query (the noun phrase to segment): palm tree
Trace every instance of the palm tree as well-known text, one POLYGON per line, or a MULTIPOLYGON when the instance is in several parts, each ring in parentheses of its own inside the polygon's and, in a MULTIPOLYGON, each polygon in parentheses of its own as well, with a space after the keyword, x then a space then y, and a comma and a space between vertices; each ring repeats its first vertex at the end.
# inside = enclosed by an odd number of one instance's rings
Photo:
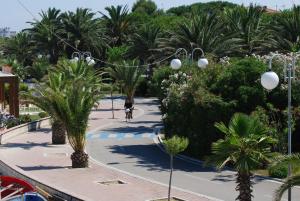
POLYGON ((224 47, 219 50, 224 52, 223 54, 247 55, 251 55, 253 53, 262 53, 268 50, 266 48, 270 48, 270 44, 266 41, 270 41, 270 35, 268 31, 267 26, 262 20, 263 15, 265 11, 262 7, 251 4, 249 7, 240 6, 232 9, 226 9, 224 12, 223 18, 226 25, 226 36, 222 45, 224 47))
POLYGON ((164 144, 166 151, 170 156, 170 177, 169 182, 168 197, 168 201, 170 201, 171 189, 172 182, 173 164, 173 158, 179 153, 183 151, 187 148, 189 142, 187 138, 178 137, 176 135, 171 138, 164 141, 164 144))
POLYGON ((206 52, 215 53, 217 49, 223 34, 223 26, 219 18, 216 14, 199 14, 195 13, 197 14, 193 14, 192 18, 184 23, 179 24, 178 28, 168 34, 169 36, 161 40, 161 47, 163 51, 168 51, 173 54, 177 48, 184 48, 191 52, 195 48, 200 47, 206 52))
POLYGON ((134 96, 135 92, 139 79, 144 71, 141 68, 134 66, 135 62, 132 62, 132 66, 124 62, 123 65, 117 65, 113 67, 108 67, 107 71, 110 75, 113 78, 120 84, 123 90, 126 95, 126 99, 127 99, 129 103, 134 103, 134 96))
POLYGON ((62 91, 65 85, 65 77, 61 74, 56 74, 52 73, 48 75, 47 82, 43 83, 40 83, 31 91, 22 95, 26 101, 35 105, 48 113, 52 118, 52 144, 65 144, 66 142, 66 130, 64 126, 62 121, 57 117, 54 111, 52 106, 53 104, 52 95, 48 92, 52 91, 57 92, 62 91))
POLYGON ((89 66, 85 63, 81 61, 74 63, 67 61, 61 63, 57 71, 51 73, 62 75, 66 81, 62 90, 58 91, 50 89, 48 93, 51 98, 51 106, 53 109, 55 115, 63 124, 66 129, 69 142, 74 151, 71 157, 73 168, 80 168, 88 166, 88 155, 84 151, 86 139, 85 138, 85 133, 88 126, 88 118, 95 103, 100 97, 100 92, 99 94, 101 80, 98 74, 89 66))
MULTIPOLYGON (((89 9, 77 8, 75 12, 66 12, 62 14, 62 19, 63 27, 65 31, 65 35, 64 37, 68 43, 79 50, 84 51, 89 51, 96 57, 100 57, 103 52, 103 48, 106 47, 106 38, 104 34, 104 30, 99 19, 95 17, 95 13, 90 11, 89 9)), ((74 49, 67 45, 65 47, 69 56, 73 53, 74 49)))
POLYGON ((271 144, 275 143, 274 139, 268 136, 268 132, 258 119, 237 112, 230 120, 228 127, 223 123, 216 123, 215 125, 218 130, 225 134, 225 138, 217 141, 212 144, 212 151, 213 155, 209 157, 206 163, 216 165, 217 169, 222 169, 227 164, 232 164, 237 171, 237 177, 236 181, 238 184, 236 188, 239 193, 237 200, 244 201, 251 201, 252 196, 251 171, 260 167, 262 163, 269 161, 271 156, 271 144))
POLYGON ((143 64, 154 59, 155 55, 156 52, 157 54, 157 50, 161 34, 161 32, 160 28, 152 25, 152 26, 147 24, 143 26, 139 32, 135 33, 130 37, 129 42, 129 48, 127 52, 127 56, 134 59, 138 58, 143 64))
POLYGON ((293 5, 295 6, 290 10, 284 11, 277 16, 275 16, 275 22, 273 26, 272 25, 273 32, 276 42, 276 47, 282 50, 282 51, 289 52, 291 51, 296 52, 300 50, 300 6, 293 5))
POLYGON ((106 24, 107 33, 110 37, 112 47, 113 46, 119 46, 123 44, 123 43, 126 39, 126 35, 128 34, 130 26, 130 19, 128 16, 128 10, 127 6, 121 7, 123 6, 118 5, 117 7, 113 6, 104 8, 108 13, 108 15, 104 14, 105 13, 99 12, 102 14, 106 24))
POLYGON ((274 160, 273 166, 278 166, 287 165, 285 166, 291 165, 292 169, 292 175, 287 178, 284 182, 279 188, 276 192, 274 197, 274 201, 280 201, 285 191, 294 186, 299 185, 300 185, 300 155, 298 154, 293 154, 289 156, 286 156, 288 155, 277 157, 274 160))
POLYGON ((57 63, 59 55, 61 54, 61 52, 63 45, 61 40, 60 37, 62 37, 64 32, 63 29, 61 21, 61 12, 59 9, 53 8, 49 8, 46 13, 43 11, 39 14, 41 18, 41 21, 35 22, 30 22, 30 24, 34 27, 28 30, 32 34, 33 40, 35 44, 35 51, 39 54, 51 55, 49 56, 50 63, 55 64, 57 63))
POLYGON ((13 37, 5 41, 3 46, 4 52, 7 55, 14 56, 14 57, 21 65, 25 66, 27 62, 31 60, 32 59, 33 49, 32 37, 31 36, 28 32, 24 31, 19 33, 13 37))

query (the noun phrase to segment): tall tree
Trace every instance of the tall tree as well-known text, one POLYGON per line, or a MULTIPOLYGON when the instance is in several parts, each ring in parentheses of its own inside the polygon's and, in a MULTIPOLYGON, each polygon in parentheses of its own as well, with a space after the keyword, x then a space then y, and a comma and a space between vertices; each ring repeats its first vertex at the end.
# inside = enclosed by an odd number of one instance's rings
POLYGON ((42 20, 34 22, 29 23, 33 26, 29 31, 32 35, 35 46, 35 49, 36 53, 41 54, 50 55, 49 59, 51 64, 56 64, 58 60, 58 57, 62 54, 61 50, 63 46, 62 42, 60 38, 61 37, 63 37, 63 33, 64 33, 62 26, 61 19, 61 11, 58 9, 54 8, 50 8, 46 11, 47 12, 43 11, 39 14, 42 20))
MULTIPOLYGON (((90 11, 89 9, 81 8, 77 8, 75 12, 66 12, 62 14, 62 21, 63 27, 65 31, 65 38, 67 42, 76 48, 81 51, 90 51, 95 57, 99 57, 103 55, 103 50, 107 44, 106 38, 104 32, 104 28, 101 23, 100 19, 95 18, 95 13, 90 11)), ((73 53, 74 49, 67 45, 65 47, 69 56, 73 53)))
POLYGON ((132 7, 132 12, 136 12, 145 13, 149 15, 155 14, 153 13, 157 10, 157 6, 154 1, 150 0, 139 0, 135 2, 132 7))
POLYGON ((137 85, 140 77, 143 72, 143 70, 135 65, 135 62, 132 62, 132 65, 124 62, 122 65, 118 65, 108 68, 107 71, 110 75, 112 77, 120 84, 123 90, 127 97, 127 101, 133 104, 134 102, 134 96, 137 85))
POLYGON ((249 7, 240 6, 232 9, 225 9, 223 17, 224 21, 226 25, 226 36, 224 39, 223 48, 219 50, 226 54, 231 54, 243 56, 244 55, 250 55, 253 53, 262 53, 266 52, 270 45, 267 41, 271 38, 266 25, 263 21, 262 18, 265 11, 262 7, 251 4, 249 7))
POLYGON ((104 8, 108 13, 107 15, 101 12, 100 12, 103 16, 103 18, 105 21, 107 32, 107 33, 110 37, 112 47, 113 46, 118 46, 122 45, 125 41, 127 37, 131 23, 130 19, 128 15, 128 10, 127 6, 121 7, 123 6, 118 5, 117 7, 113 6, 104 8))
POLYGON ((135 33, 130 37, 129 42, 129 48, 127 52, 127 55, 131 58, 135 59, 137 58, 142 62, 140 63, 145 63, 149 61, 154 59, 158 49, 159 41, 161 36, 161 32, 160 28, 152 25, 147 24, 142 27, 137 33, 135 33))
POLYGON ((291 51, 296 52, 300 50, 300 6, 293 5, 295 6, 290 10, 286 10, 274 17, 275 21, 272 27, 276 43, 276 47, 285 52, 289 52, 291 51))
POLYGON ((3 49, 4 49, 4 54, 8 56, 9 57, 14 57, 20 64, 24 66, 32 59, 33 53, 33 47, 32 38, 30 34, 28 32, 24 31, 19 33, 15 36, 6 40, 5 41, 3 49))
POLYGON ((199 14, 195 13, 192 18, 192 19, 185 22, 179 24, 177 29, 175 29, 169 33, 169 37, 164 38, 161 42, 161 46, 163 50, 168 51, 174 52, 178 48, 184 48, 191 52, 195 48, 200 47, 206 52, 215 53, 220 42, 221 37, 223 34, 223 27, 218 16, 214 14, 199 14))
POLYGON ((88 166, 88 154, 84 151, 86 141, 85 136, 88 125, 89 116, 94 105, 100 97, 100 93, 99 92, 101 84, 101 80, 99 74, 95 72, 92 68, 82 61, 74 63, 66 61, 59 66, 57 71, 52 73, 59 74, 65 77, 65 85, 62 90, 58 91, 50 89, 48 92, 51 99, 51 106, 53 109, 55 115, 62 122, 66 129, 69 142, 74 151, 71 156, 72 164, 72 168, 80 168, 88 166))
POLYGON ((212 151, 213 155, 209 157, 206 163, 214 164, 218 169, 222 169, 226 164, 232 164, 237 171, 237 177, 236 181, 238 184, 236 188, 239 194, 236 200, 243 201, 251 201, 252 197, 251 171, 261 167, 261 164, 271 160, 271 145, 276 142, 274 139, 268 136, 268 132, 258 119, 237 112, 230 120, 228 127, 223 123, 216 123, 215 125, 218 130, 225 134, 225 138, 218 141, 212 144, 212 151))

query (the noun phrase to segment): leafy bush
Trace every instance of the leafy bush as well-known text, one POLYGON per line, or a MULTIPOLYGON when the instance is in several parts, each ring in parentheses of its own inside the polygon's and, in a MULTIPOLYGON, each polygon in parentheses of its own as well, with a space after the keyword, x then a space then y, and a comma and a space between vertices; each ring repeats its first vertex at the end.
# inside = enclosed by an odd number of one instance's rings
POLYGON ((19 91, 24 92, 28 92, 29 89, 27 84, 23 83, 20 83, 19 86, 19 91))
POLYGON ((148 95, 148 82, 146 78, 142 77, 141 77, 138 82, 135 94, 138 96, 144 96, 144 97, 148 95))
MULTIPOLYGON (((215 122, 223 122, 227 123, 232 115, 236 112, 243 112, 249 114, 258 106, 265 106, 266 94, 260 85, 259 80, 260 74, 264 71, 265 65, 252 58, 247 58, 234 62, 226 67, 216 64, 202 70, 190 68, 186 68, 187 79, 182 80, 180 75, 185 73, 176 73, 170 76, 164 81, 162 81, 159 89, 162 99, 161 110, 163 114, 163 119, 167 136, 169 136, 173 133, 181 133, 190 140, 190 145, 187 151, 190 155, 201 158, 210 153, 211 147, 211 143, 223 137, 213 126, 215 122)), ((158 78, 164 77, 170 71, 159 71, 158 78)), ((158 85, 158 81, 153 83, 158 85)))
POLYGON ((27 123, 32 121, 31 116, 28 114, 24 114, 26 115, 20 115, 19 120, 20 124, 22 124, 27 123))
POLYGON ((154 71, 152 78, 149 84, 149 95, 151 96, 155 96, 160 98, 161 100, 163 96, 162 88, 161 90, 161 84, 163 80, 168 78, 169 76, 175 72, 175 71, 170 68, 169 66, 165 66, 165 67, 156 68, 154 71))
POLYGON ((288 166, 283 164, 284 165, 276 166, 269 167, 268 171, 270 176, 272 177, 279 178, 286 178, 288 174, 288 166))
POLYGON ((38 112, 38 116, 41 118, 44 118, 50 115, 47 114, 49 113, 44 112, 40 112, 39 114, 38 112))

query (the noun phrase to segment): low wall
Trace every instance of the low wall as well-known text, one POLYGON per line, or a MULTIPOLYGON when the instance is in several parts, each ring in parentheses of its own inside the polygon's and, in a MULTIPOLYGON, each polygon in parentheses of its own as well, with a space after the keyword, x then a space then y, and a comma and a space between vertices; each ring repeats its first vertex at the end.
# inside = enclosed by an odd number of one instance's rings
POLYGON ((24 124, 15 127, 9 128, 11 129, 6 130, 2 133, 0 133, 0 145, 4 142, 20 134, 22 134, 31 131, 37 130, 45 127, 50 126, 50 119, 51 118, 47 117, 36 121, 24 124))
MULTIPOLYGON (((3 175, 7 175, 19 178, 24 180, 30 183, 35 186, 36 186, 50 194, 54 199, 52 200, 63 201, 61 200, 74 201, 82 201, 82 199, 80 199, 49 186, 38 181, 23 174, 19 171, 10 166, 0 159, 0 170, 2 174, 3 175)), ((48 117, 37 121, 25 124, 20 125, 7 130, 4 132, 0 134, 0 144, 3 143, 8 140, 16 136, 27 132, 36 130, 50 126, 50 118, 48 117)))

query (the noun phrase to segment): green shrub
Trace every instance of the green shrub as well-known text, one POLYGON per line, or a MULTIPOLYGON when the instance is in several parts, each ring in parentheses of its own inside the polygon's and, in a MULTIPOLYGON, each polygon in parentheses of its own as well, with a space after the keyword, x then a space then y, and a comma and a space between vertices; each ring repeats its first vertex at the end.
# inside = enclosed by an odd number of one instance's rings
POLYGON ((166 67, 162 67, 154 69, 154 71, 153 75, 149 84, 149 95, 151 96, 155 96, 161 98, 162 98, 163 94, 162 90, 161 89, 161 84, 163 80, 169 78, 169 76, 175 72, 175 71, 170 68, 169 66, 164 66, 166 67))
POLYGON ((19 120, 21 125, 22 124, 27 123, 32 121, 31 116, 28 114, 24 114, 26 115, 20 115, 19 120))
POLYGON ((138 96, 145 96, 143 97, 147 96, 148 92, 148 82, 146 78, 142 77, 141 77, 138 82, 137 88, 136 89, 136 93, 134 93, 138 96))
POLYGON ((14 127, 18 125, 19 125, 19 123, 18 119, 10 119, 6 121, 5 125, 7 129, 14 127))
POLYGON ((27 84, 23 83, 20 83, 19 86, 19 91, 24 92, 28 92, 29 89, 27 84))
POLYGON ((286 165, 281 165, 277 166, 273 166, 268 169, 269 174, 271 177, 280 178, 286 178, 288 174, 288 166, 286 165))
POLYGON ((38 112, 38 116, 41 118, 44 118, 50 115, 47 114, 49 113, 44 112, 40 112, 39 114, 38 112))

